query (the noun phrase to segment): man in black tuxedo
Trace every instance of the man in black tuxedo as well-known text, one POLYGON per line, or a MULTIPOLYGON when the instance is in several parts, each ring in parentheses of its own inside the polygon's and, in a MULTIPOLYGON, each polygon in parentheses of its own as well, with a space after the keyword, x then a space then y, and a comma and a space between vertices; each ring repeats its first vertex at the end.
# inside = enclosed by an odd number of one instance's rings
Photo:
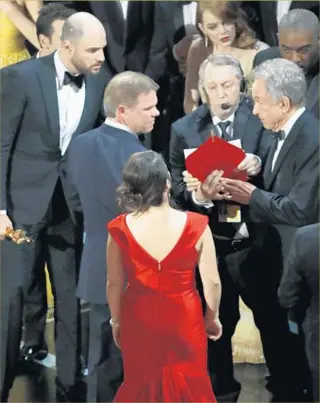
POLYGON ((184 115, 183 105, 186 67, 189 48, 194 36, 198 32, 196 28, 196 16, 198 4, 196 1, 160 1, 155 3, 155 31, 157 34, 157 41, 153 41, 151 49, 151 55, 155 54, 157 49, 164 47, 166 51, 164 56, 158 62, 158 68, 161 73, 160 89, 159 94, 159 108, 162 115, 156 124, 160 126, 157 133, 152 137, 152 146, 154 150, 162 153, 168 163, 169 155, 170 130, 168 128, 170 124, 184 115), (157 135, 160 131, 162 135, 157 135))
MULTIPOLYGON (((24 360, 42 360, 48 355, 48 349, 45 338, 45 327, 47 315, 47 298, 45 268, 45 251, 44 245, 38 254, 32 274, 30 285, 24 305, 24 317, 23 344, 21 347, 21 358, 24 360)), ((36 23, 36 28, 40 46, 39 52, 32 57, 36 58, 46 56, 57 50, 60 46, 62 29, 65 21, 76 11, 59 4, 54 3, 43 6, 40 11, 36 23)))
POLYGON ((303 227, 297 230, 286 264, 286 267, 280 285, 278 292, 281 305, 287 309, 289 309, 300 325, 302 325, 303 335, 305 339, 305 348, 312 377, 313 383, 313 401, 319 402, 319 245, 320 223, 315 224, 303 227))
POLYGON ((319 18, 319 2, 316 0, 306 1, 302 0, 296 1, 276 0, 271 1, 262 1, 256 2, 260 16, 261 26, 261 32, 262 34, 260 38, 271 46, 278 46, 278 39, 277 35, 278 31, 278 25, 283 16, 292 10, 299 9, 303 9, 308 10, 312 12, 319 18))
POLYGON ((76 399, 80 352, 79 315, 79 302, 75 295, 75 291, 78 278, 78 260, 82 242, 81 217, 70 215, 73 199, 65 168, 70 140, 81 133, 90 129, 95 125, 100 109, 104 88, 109 76, 101 69, 104 58, 103 49, 106 45, 105 29, 96 18, 86 13, 76 13, 67 20, 63 27, 61 48, 52 55, 10 66, 1 70, 2 77, 1 100, 2 111, 1 128, 1 200, 0 235, 2 242, 1 283, 7 285, 7 278, 10 289, 6 290, 6 298, 1 304, 1 399, 6 401, 15 376, 21 333, 22 310, 24 295, 28 289, 35 260, 40 248, 45 247, 49 273, 55 299, 55 315, 56 321, 55 340, 58 398, 76 399), (17 245, 6 237, 6 231, 12 229, 24 229, 34 242, 17 245))
POLYGON ((316 117, 319 117, 319 88, 314 84, 311 88, 311 83, 314 78, 319 75, 319 42, 320 30, 319 19, 315 14, 310 11, 301 9, 296 9, 287 13, 281 20, 279 24, 279 46, 272 47, 258 53, 254 60, 254 68, 267 60, 282 57, 295 63, 303 70, 307 83, 307 87, 311 89, 307 94, 307 107, 313 112, 316 117))
MULTIPOLYGON (((197 148, 210 137, 212 131, 217 136, 240 143, 248 155, 238 168, 245 171, 258 183, 261 166, 265 161, 269 150, 269 137, 265 134, 261 123, 252 113, 252 102, 239 90, 245 91, 245 84, 241 67, 236 59, 225 55, 215 55, 208 58, 200 67, 200 81, 208 102, 176 122, 172 126, 170 150, 170 160, 174 193, 177 200, 183 208, 209 215, 210 224, 214 237, 217 251, 219 272, 223 289, 220 307, 220 317, 223 327, 223 334, 220 340, 215 342, 208 341, 208 367, 214 390, 219 401, 237 401, 240 391, 240 384, 234 379, 231 340, 239 318, 239 293, 254 313, 256 322, 262 334, 264 346, 269 339, 273 340, 274 324, 279 321, 276 305, 270 296, 266 300, 264 293, 257 292, 258 287, 268 287, 273 280, 268 278, 268 270, 257 271, 258 261, 258 251, 253 247, 257 241, 254 227, 248 222, 246 209, 241 209, 236 205, 226 205, 220 192, 219 181, 221 173, 213 172, 201 186, 186 173, 184 150, 197 148), (238 219, 231 223, 232 210, 237 212, 238 219)), ((265 350, 267 359, 278 353, 275 346, 274 351, 265 350)))
MULTIPOLYGON (((265 128, 277 132, 270 150, 263 174, 264 180, 264 190, 258 188, 252 184, 230 179, 223 180, 223 185, 226 191, 230 193, 229 199, 249 206, 252 221, 263 222, 265 226, 264 230, 261 234, 263 238, 263 250, 270 268, 275 262, 268 262, 268 256, 277 254, 282 255, 275 237, 271 237, 272 232, 276 231, 275 225, 285 225, 285 229, 279 228, 280 242, 285 243, 291 240, 296 228, 318 222, 319 213, 319 141, 318 122, 312 114, 305 109, 306 82, 302 71, 296 64, 284 59, 274 59, 265 62, 255 70, 252 93, 255 104, 253 113, 259 117, 265 128)), ((292 336, 287 345, 291 347, 295 362, 291 364, 295 370, 285 385, 283 380, 277 380, 269 367, 270 372, 279 389, 287 388, 286 393, 296 386, 306 387, 308 382, 303 353, 292 336)), ((284 264, 280 258, 277 270, 282 274, 284 264)))
POLYGON ((158 65, 158 61, 164 57, 164 51, 162 41, 160 44, 155 37, 158 33, 154 29, 154 13, 155 1, 76 1, 63 3, 70 5, 79 11, 86 11, 91 13, 97 17, 102 23, 106 31, 108 42, 108 46, 105 50, 106 62, 113 74, 116 74, 128 70, 144 73, 156 81, 158 81, 160 71, 158 65), (152 41, 154 43, 153 56, 149 55, 152 41))
POLYGON ((106 261, 107 223, 120 213, 116 201, 116 189, 122 182, 122 171, 129 157, 134 153, 145 150, 138 140, 138 133, 149 133, 153 128, 156 116, 160 115, 156 107, 158 85, 147 76, 140 73, 128 71, 115 76, 109 83, 105 92, 104 105, 107 118, 105 122, 101 127, 77 137, 71 144, 68 165, 68 172, 80 197, 80 204, 77 209, 83 209, 86 236, 81 263, 80 274, 77 292, 78 297, 90 303, 90 324, 88 376, 88 385, 87 402, 101 402, 112 401, 117 390, 123 378, 122 361, 120 351, 113 342, 110 320, 110 312, 106 297, 106 261))

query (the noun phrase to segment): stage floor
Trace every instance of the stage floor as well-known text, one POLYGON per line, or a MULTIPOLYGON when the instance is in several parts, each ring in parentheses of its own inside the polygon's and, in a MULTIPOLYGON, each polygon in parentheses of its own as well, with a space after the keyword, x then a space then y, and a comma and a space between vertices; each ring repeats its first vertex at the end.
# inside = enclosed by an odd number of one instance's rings
MULTIPOLYGON (((50 354, 43 362, 26 364, 21 365, 19 375, 16 379, 10 395, 9 402, 53 402, 56 400, 55 395, 55 361, 53 337, 53 321, 49 320, 47 324, 47 338, 50 354)), ((242 390, 238 402, 244 402, 248 403, 253 402, 257 403, 262 402, 270 402, 271 396, 269 392, 265 389, 265 382, 266 368, 264 364, 235 364, 235 374, 237 379, 242 385, 242 390)), ((83 351, 86 351, 88 339, 87 329, 88 317, 88 309, 84 306, 82 310, 83 326, 83 351)), ((85 396, 80 396, 83 398, 79 401, 85 402, 85 396)))

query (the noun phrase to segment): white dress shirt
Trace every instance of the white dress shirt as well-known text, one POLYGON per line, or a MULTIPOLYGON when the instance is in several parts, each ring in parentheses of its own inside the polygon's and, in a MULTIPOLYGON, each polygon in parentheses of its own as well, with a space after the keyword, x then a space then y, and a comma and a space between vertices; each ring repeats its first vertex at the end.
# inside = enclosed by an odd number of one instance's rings
POLYGON ((106 118, 104 123, 109 126, 125 131, 130 132, 128 133, 134 134, 137 138, 138 136, 129 129, 129 127, 123 124, 121 124, 110 118, 106 118))
POLYGON ((196 25, 196 19, 198 3, 195 1, 189 4, 183 5, 183 18, 186 31, 186 35, 192 35, 196 32, 194 32, 194 28, 196 25))
POLYGON ((75 84, 71 83, 67 85, 63 85, 64 77, 67 70, 59 56, 59 51, 56 51, 54 55, 54 62, 56 70, 56 82, 59 112, 60 134, 60 146, 61 154, 64 155, 72 138, 72 136, 79 124, 83 111, 85 100, 85 81, 83 81, 82 87, 79 89, 75 84))
POLYGON ((301 115, 303 114, 306 109, 305 107, 301 107, 296 111, 286 123, 282 129, 284 131, 285 137, 283 140, 278 140, 278 144, 272 162, 272 166, 271 171, 273 171, 275 164, 281 149, 292 128, 301 115))
POLYGON ((119 3, 120 3, 123 15, 124 20, 125 22, 127 18, 128 6, 128 1, 122 0, 120 0, 119 3))
POLYGON ((292 1, 290 0, 289 1, 285 0, 278 0, 277 3, 277 13, 276 11, 277 20, 278 24, 279 24, 283 16, 289 12, 292 1))

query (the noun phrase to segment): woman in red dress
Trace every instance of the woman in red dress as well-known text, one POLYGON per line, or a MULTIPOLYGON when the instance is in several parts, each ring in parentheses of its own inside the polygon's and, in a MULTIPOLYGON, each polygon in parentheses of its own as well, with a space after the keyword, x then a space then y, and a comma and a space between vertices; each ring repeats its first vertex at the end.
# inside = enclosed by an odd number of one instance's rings
POLYGON ((111 323, 115 342, 122 351, 124 366, 124 381, 115 398, 115 402, 216 402, 207 370, 207 336, 215 340, 221 336, 222 328, 218 317, 221 288, 216 262, 215 250, 211 232, 207 225, 207 217, 195 213, 178 211, 169 206, 170 175, 161 156, 151 150, 135 154, 130 158, 124 170, 123 177, 124 182, 119 191, 119 205, 129 213, 119 216, 108 224, 109 236, 107 247, 107 261, 108 271, 107 296, 112 318, 111 323), (206 311, 204 319, 201 301, 195 285, 195 272, 197 264, 202 279, 206 303, 206 311))

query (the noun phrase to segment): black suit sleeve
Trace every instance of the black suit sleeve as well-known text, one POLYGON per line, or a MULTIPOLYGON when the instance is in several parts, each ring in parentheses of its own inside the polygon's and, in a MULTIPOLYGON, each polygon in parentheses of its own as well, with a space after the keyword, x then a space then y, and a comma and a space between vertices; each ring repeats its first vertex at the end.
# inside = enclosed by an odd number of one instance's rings
POLYGON ((148 59, 145 71, 145 74, 152 78, 154 81, 158 82, 165 73, 166 69, 166 64, 168 48, 167 39, 165 31, 165 27, 163 21, 162 12, 159 5, 155 1, 154 8, 154 16, 153 33, 150 48, 148 59))
POLYGON ((253 68, 255 68, 265 61, 266 60, 265 56, 264 51, 261 51, 257 53, 254 59, 253 64, 253 68))
POLYGON ((71 141, 71 142, 68 148, 66 162, 67 160, 66 167, 67 176, 68 192, 68 201, 73 215, 77 221, 78 216, 82 214, 82 208, 79 194, 77 188, 76 183, 77 181, 76 176, 78 171, 77 166, 77 162, 79 158, 77 151, 77 143, 78 138, 71 141))
POLYGON ((265 221, 271 224, 282 224, 295 226, 299 227, 312 224, 315 218, 315 203, 318 203, 319 197, 319 150, 318 146, 312 153, 307 155, 300 160, 299 167, 296 173, 296 180, 289 194, 285 196, 257 189, 254 190, 250 201, 250 212, 254 220, 265 221))
POLYGON ((308 294, 306 287, 306 283, 301 269, 303 266, 303 262, 305 257, 301 249, 303 241, 301 234, 298 229, 290 250, 286 263, 285 268, 278 291, 279 303, 285 308, 294 313, 303 312, 306 306, 306 298, 308 294))
POLYGON ((184 141, 175 128, 173 124, 171 130, 170 153, 170 161, 172 180, 173 195, 179 206, 186 210, 189 210, 201 213, 208 214, 211 210, 210 208, 206 208, 195 204, 192 199, 192 194, 187 190, 185 182, 183 180, 183 173, 186 169, 185 164, 184 149, 190 148, 184 141))
POLYGON ((4 211, 7 207, 6 198, 7 179, 9 158, 12 147, 17 135, 18 130, 23 116, 27 101, 26 95, 24 90, 25 86, 23 79, 14 68, 11 66, 1 70, 1 95, 0 99, 1 109, 1 185, 1 204, 0 209, 4 211))

